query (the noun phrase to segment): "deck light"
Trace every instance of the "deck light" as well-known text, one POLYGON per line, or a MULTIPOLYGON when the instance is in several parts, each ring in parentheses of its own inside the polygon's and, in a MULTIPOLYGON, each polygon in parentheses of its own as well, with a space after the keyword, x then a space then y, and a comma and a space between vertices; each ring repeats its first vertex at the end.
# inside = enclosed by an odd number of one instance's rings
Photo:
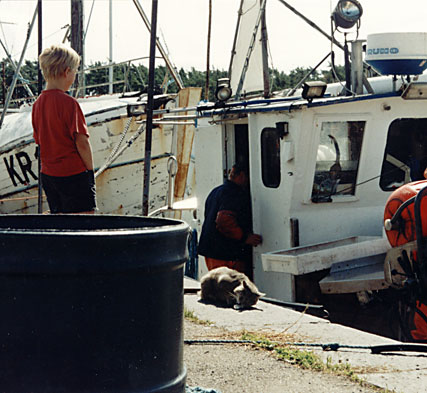
POLYGON ((341 28, 348 29, 354 26, 360 19, 362 15, 363 11, 361 4, 356 0, 339 0, 332 14, 332 17, 336 26, 341 28))
POLYGON ((146 114, 146 104, 141 104, 133 105, 131 104, 127 106, 128 117, 135 116, 140 116, 146 114))
POLYGON ((217 85, 215 93, 215 96, 217 100, 222 102, 226 101, 230 98, 232 94, 232 90, 230 86, 230 79, 228 78, 221 78, 217 80, 217 85))
POLYGON ((326 83, 318 81, 308 81, 310 82, 305 82, 303 85, 302 97, 310 102, 315 98, 321 98, 323 97, 327 87, 326 83))

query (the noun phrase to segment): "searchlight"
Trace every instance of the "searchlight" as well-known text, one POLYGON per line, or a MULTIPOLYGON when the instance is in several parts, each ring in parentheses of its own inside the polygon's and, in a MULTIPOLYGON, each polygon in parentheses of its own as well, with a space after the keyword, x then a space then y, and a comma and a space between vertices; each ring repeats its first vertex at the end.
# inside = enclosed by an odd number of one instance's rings
POLYGON ((336 6, 332 14, 332 18, 336 26, 344 29, 348 29, 352 27, 359 22, 362 15, 363 11, 361 4, 356 0, 340 0, 336 6))

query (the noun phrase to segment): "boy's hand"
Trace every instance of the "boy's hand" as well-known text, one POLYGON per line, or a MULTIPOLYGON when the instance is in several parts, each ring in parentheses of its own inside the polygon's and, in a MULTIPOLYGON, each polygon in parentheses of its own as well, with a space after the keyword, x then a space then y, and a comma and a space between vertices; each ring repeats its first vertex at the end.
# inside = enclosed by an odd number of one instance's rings
POLYGON ((91 145, 90 144, 89 139, 86 135, 78 134, 77 132, 75 139, 76 146, 80 156, 82 160, 85 165, 87 170, 93 170, 93 162, 91 145))

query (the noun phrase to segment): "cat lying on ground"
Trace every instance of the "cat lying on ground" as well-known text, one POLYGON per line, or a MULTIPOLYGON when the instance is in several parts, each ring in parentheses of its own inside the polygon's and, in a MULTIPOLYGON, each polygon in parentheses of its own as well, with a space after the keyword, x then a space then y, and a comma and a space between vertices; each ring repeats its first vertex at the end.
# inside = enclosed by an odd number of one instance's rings
POLYGON ((260 292, 256 286, 250 280, 246 275, 235 270, 225 267, 219 267, 208 272, 201 280, 201 290, 199 293, 202 301, 214 303, 220 303, 239 310, 240 309, 249 308, 257 303, 258 299, 266 294, 260 292))

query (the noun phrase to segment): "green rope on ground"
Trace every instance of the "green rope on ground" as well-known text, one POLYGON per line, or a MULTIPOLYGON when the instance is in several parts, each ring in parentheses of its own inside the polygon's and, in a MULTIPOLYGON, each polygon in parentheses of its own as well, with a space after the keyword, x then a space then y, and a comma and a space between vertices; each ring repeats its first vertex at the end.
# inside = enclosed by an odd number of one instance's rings
MULTIPOLYGON (((337 343, 315 343, 293 342, 286 342, 282 343, 278 342, 270 342, 273 344, 292 346, 320 347, 325 351, 337 351, 342 348, 351 349, 357 349, 370 350, 373 354, 377 354, 395 352, 416 352, 427 353, 427 345, 423 343, 397 343, 378 345, 371 346, 361 345, 344 345, 337 343)), ((184 340, 184 343, 189 345, 196 344, 235 344, 233 343, 242 344, 263 344, 264 342, 260 340, 229 340, 207 339, 197 339, 195 340, 184 340)))
MULTIPOLYGON (((331 350, 336 351, 340 348, 365 349, 371 350, 373 348, 370 346, 344 345, 337 343, 328 343, 326 344, 318 343, 286 342, 282 343, 274 342, 272 343, 277 344, 292 346, 303 346, 322 347, 323 350, 331 350)), ((195 340, 184 340, 184 343, 189 345, 196 344, 231 344, 235 343, 239 344, 245 344, 249 343, 254 344, 259 344, 263 341, 251 340, 229 340, 207 339, 197 339, 195 340)))

